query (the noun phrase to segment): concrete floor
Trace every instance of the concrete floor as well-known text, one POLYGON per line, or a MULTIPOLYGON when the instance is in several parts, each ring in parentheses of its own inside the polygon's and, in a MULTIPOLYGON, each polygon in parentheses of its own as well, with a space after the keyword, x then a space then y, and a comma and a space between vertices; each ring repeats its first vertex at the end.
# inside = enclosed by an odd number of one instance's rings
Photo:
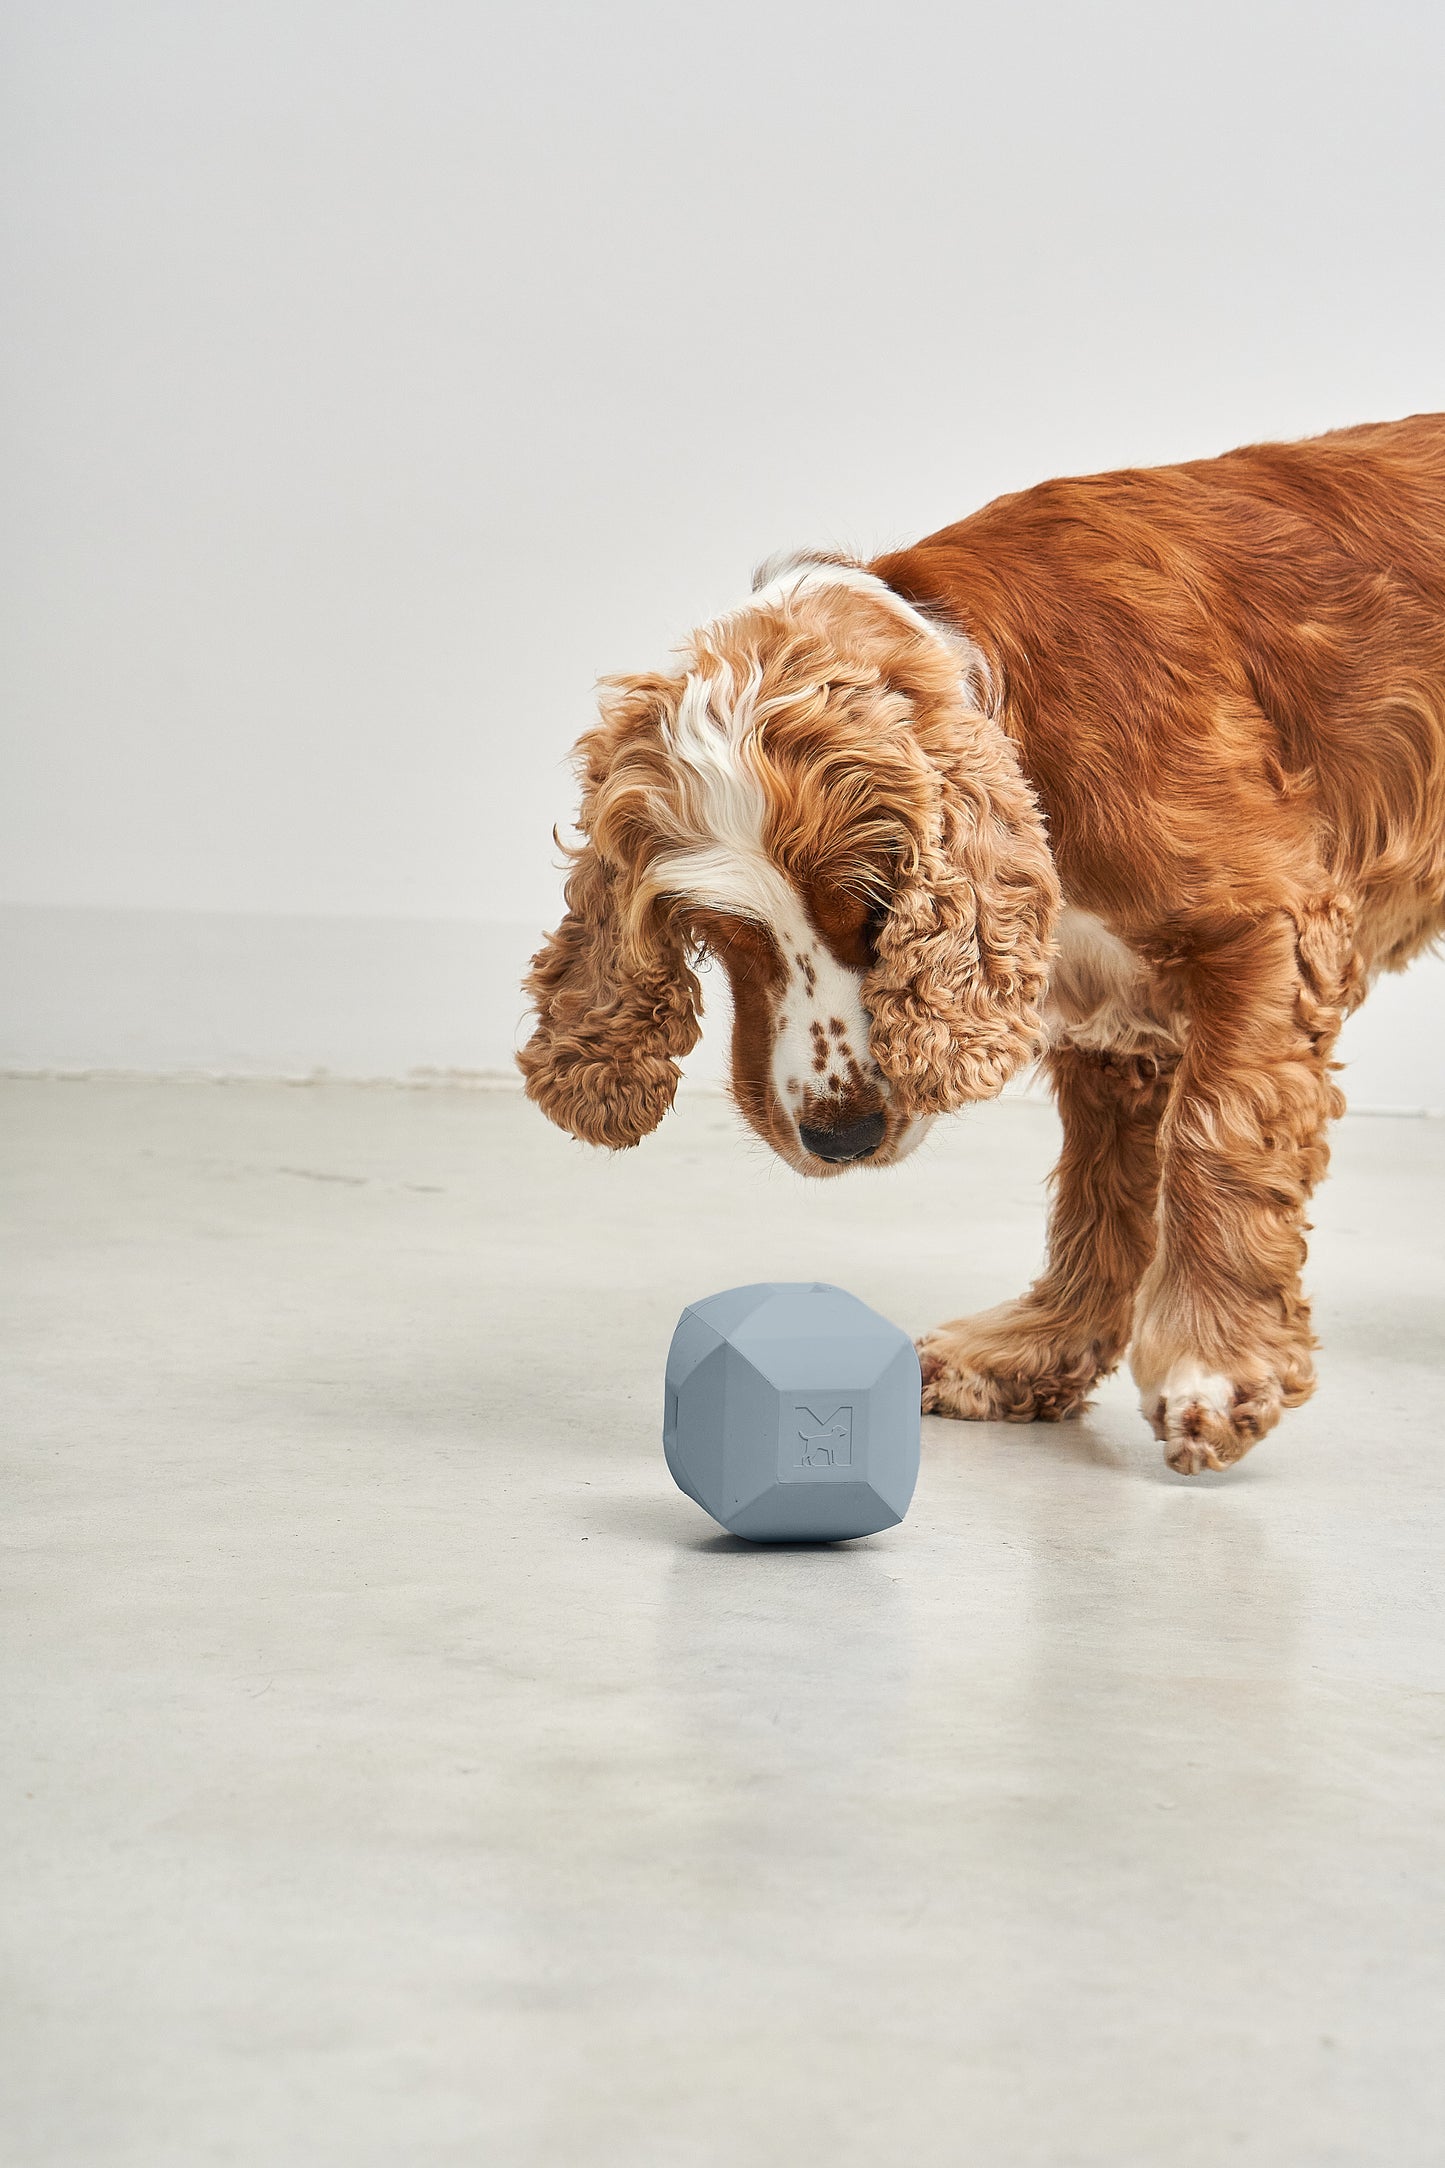
POLYGON ((904 1526, 853 1548, 754 1550, 723 1537, 669 1484, 658 1443, 662 1358, 683 1300, 743 1279, 828 1276, 913 1328, 1020 1289, 1036 1261, 1053 1116, 1025 1103, 978 1110, 895 1174, 806 1188, 741 1138, 722 1102, 697 1096, 641 1151, 612 1162, 570 1145, 511 1094, 353 1087, 10 1083, 0 1095, 7 1179, 3 1850, 8 1886, 3 2157, 27 2168, 477 2164, 493 2168, 795 2168, 795 2164, 1410 2165, 1445 2160, 1445 1773, 1439 1560, 1445 1540, 1445 1122, 1346 1122, 1314 1241, 1323 1389, 1230 1478, 1170 1476, 1122 1384, 1062 1431, 927 1425, 922 1483, 904 1526))

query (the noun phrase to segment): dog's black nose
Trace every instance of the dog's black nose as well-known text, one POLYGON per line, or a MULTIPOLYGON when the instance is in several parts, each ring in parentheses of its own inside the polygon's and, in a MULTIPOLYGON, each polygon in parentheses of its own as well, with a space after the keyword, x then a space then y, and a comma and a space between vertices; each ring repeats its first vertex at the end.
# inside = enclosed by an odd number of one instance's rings
POLYGON ((849 1162, 869 1156, 876 1151, 883 1139, 886 1123, 883 1113, 874 1113, 841 1128, 823 1128, 800 1123, 799 1133, 802 1143, 811 1155, 832 1163, 849 1162))

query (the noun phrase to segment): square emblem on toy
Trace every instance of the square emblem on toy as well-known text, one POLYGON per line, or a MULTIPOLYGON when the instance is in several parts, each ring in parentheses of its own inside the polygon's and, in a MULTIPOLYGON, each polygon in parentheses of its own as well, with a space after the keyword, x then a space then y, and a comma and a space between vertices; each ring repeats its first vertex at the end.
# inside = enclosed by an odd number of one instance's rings
POLYGON ((829 1405, 833 1395, 814 1392, 810 1397, 812 1404, 800 1400, 784 1412, 778 1474, 782 1480, 822 1480, 830 1476, 851 1479, 854 1465, 854 1409, 850 1404, 829 1405))

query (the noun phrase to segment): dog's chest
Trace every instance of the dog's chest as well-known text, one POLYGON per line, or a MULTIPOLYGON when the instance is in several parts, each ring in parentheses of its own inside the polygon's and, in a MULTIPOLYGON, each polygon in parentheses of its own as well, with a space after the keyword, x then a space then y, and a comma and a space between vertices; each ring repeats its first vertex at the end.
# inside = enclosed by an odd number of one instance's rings
POLYGON ((1092 912, 1066 905, 1060 919, 1057 950, 1043 1013, 1047 1045, 1071 1044, 1098 1051, 1137 1052, 1166 1043, 1178 1045, 1183 1021, 1168 1010, 1148 969, 1138 956, 1092 912))

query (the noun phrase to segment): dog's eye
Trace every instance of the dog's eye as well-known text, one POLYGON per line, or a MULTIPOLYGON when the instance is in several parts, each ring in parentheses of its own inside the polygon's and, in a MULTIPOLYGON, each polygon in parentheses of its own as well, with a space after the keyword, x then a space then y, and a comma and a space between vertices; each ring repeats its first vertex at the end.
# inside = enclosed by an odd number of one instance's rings
POLYGON ((873 941, 884 916, 881 904, 864 889, 849 882, 814 881, 807 889, 808 914, 817 930, 838 958, 856 968, 865 968, 873 962, 873 941))
POLYGON ((725 956, 738 922, 717 912, 694 909, 683 918, 684 933, 689 959, 698 966, 725 956))

